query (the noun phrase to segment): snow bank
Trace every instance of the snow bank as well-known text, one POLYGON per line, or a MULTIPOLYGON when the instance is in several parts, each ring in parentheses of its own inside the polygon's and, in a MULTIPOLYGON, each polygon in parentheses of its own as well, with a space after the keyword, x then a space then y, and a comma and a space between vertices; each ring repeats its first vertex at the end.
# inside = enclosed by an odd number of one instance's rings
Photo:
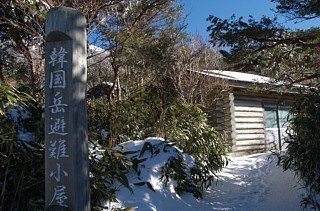
POLYGON ((146 142, 151 142, 155 150, 152 154, 149 150, 144 152, 140 159, 148 159, 142 163, 141 174, 137 175, 133 170, 126 175, 130 181, 130 185, 134 192, 132 193, 126 188, 119 183, 115 186, 120 190, 116 197, 124 207, 135 207, 139 210, 172 210, 174 207, 178 209, 182 207, 185 207, 189 209, 197 202, 196 198, 191 194, 187 193, 181 198, 174 190, 174 183, 170 183, 166 186, 159 178, 161 177, 161 167, 172 157, 178 157, 178 155, 183 155, 184 159, 188 164, 190 166, 194 166, 192 157, 187 154, 182 154, 181 150, 180 150, 174 146, 168 145, 164 146, 164 140, 159 138, 149 138, 142 141, 130 141, 122 144, 116 149, 123 151, 137 151, 137 154, 132 156, 137 156, 142 152, 140 151, 146 142), (148 182, 151 186, 146 185, 140 186, 135 184, 142 182, 148 182), (156 152, 157 148, 161 151, 156 152))

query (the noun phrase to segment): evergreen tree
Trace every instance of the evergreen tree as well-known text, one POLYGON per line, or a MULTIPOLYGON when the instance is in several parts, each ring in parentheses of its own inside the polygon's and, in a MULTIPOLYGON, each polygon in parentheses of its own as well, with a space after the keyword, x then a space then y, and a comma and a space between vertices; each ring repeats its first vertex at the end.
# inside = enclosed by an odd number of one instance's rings
POLYGON ((277 3, 275 19, 264 16, 259 20, 254 19, 251 15, 246 21, 243 17, 237 18, 233 15, 230 19, 224 20, 214 16, 207 18, 212 24, 207 28, 210 32, 211 44, 225 47, 229 50, 222 50, 221 52, 225 60, 232 64, 237 70, 252 72, 256 72, 277 78, 287 82, 288 84, 301 83, 312 85, 317 83, 320 76, 318 72, 320 65, 319 51, 320 43, 319 35, 320 31, 319 26, 304 30, 291 29, 278 22, 277 15, 284 15, 292 20, 301 21, 314 18, 319 18, 320 14, 319 10, 320 2, 311 0, 307 1, 287 0, 273 0, 272 2, 277 3))

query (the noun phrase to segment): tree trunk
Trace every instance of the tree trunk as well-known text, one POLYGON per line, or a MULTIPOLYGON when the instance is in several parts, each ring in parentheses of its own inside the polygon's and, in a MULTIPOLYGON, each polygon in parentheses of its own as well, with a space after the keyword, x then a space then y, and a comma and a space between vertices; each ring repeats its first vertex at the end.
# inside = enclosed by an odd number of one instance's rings
POLYGON ((118 65, 113 65, 114 78, 113 83, 113 84, 109 93, 108 94, 108 99, 110 104, 112 104, 112 97, 115 93, 117 87, 118 90, 117 95, 118 100, 121 100, 121 92, 120 87, 119 72, 120 66, 118 65))
POLYGON ((121 92, 120 79, 119 75, 117 78, 117 83, 118 93, 117 91, 118 95, 118 100, 121 100, 122 99, 121 94, 122 96, 121 92))

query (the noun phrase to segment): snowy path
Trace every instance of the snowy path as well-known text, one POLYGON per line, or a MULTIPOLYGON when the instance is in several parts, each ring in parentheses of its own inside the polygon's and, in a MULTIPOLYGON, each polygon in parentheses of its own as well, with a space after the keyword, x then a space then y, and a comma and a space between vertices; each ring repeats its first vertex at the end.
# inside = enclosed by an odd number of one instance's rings
POLYGON ((267 154, 256 154, 254 155, 239 157, 231 157, 231 161, 228 166, 220 175, 220 179, 218 185, 207 191, 204 197, 204 201, 207 206, 210 205, 210 210, 224 210, 269 211, 283 211, 287 210, 294 211, 299 211, 303 209, 300 206, 301 195, 305 192, 297 187, 292 172, 283 172, 281 167, 276 166, 276 158, 267 154))
POLYGON ((300 201, 303 196, 305 196, 305 191, 297 186, 297 184, 293 182, 297 180, 293 173, 289 171, 283 172, 282 167, 276 166, 276 162, 274 162, 270 165, 273 165, 272 171, 267 176, 266 174, 265 180, 269 188, 267 193, 267 197, 259 204, 257 211, 266 211, 271 210, 270 207, 271 205, 272 210, 277 211, 275 210, 283 211, 287 210, 294 211, 298 211, 303 209, 300 206, 300 201))

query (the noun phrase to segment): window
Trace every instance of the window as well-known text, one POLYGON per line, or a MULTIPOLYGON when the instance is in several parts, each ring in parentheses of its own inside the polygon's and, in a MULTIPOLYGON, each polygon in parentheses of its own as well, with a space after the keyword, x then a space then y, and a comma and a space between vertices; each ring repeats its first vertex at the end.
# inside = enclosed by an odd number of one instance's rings
POLYGON ((265 107, 265 127, 268 128, 277 128, 277 108, 275 107, 265 107))
POLYGON ((279 124, 280 128, 287 128, 288 126, 288 122, 289 108, 287 107, 273 107, 269 106, 271 107, 265 107, 265 127, 268 128, 278 128, 277 119, 277 108, 278 110, 279 124))
POLYGON ((281 108, 280 106, 279 113, 279 122, 280 128, 287 128, 289 124, 288 120, 289 112, 289 108, 281 108))

